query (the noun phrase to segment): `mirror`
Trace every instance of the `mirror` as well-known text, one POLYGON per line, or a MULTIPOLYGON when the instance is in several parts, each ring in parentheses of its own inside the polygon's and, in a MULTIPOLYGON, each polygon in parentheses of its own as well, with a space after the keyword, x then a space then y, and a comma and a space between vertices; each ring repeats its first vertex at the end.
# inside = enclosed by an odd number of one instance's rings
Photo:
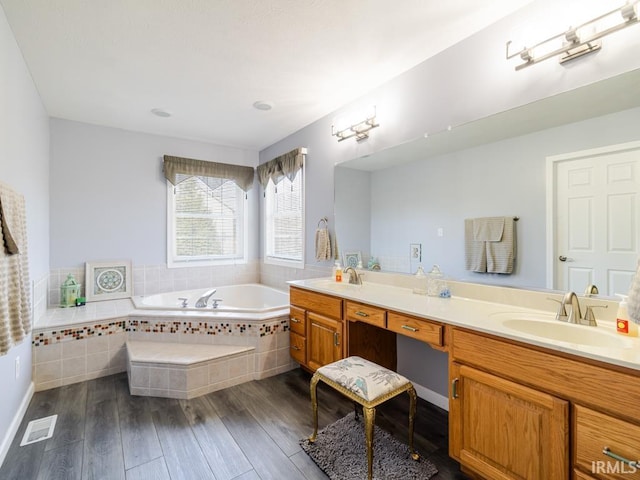
POLYGON ((561 287, 551 284, 548 276, 547 239, 547 157, 640 140, 640 75, 640 69, 467 124, 360 158, 337 164, 335 168, 335 226, 341 252, 361 252, 365 269, 371 257, 376 257, 383 271, 414 273, 420 264, 427 271, 437 263, 447 277, 458 280, 533 288, 561 287), (464 218, 516 215, 517 251, 514 271, 511 275, 475 273, 464 269, 464 218))

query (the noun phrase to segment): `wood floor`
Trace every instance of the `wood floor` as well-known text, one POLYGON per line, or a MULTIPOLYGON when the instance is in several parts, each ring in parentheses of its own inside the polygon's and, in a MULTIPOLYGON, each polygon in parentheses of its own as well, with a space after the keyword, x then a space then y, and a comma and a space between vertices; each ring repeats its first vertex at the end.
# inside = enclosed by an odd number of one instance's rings
MULTIPOLYGON (((59 479, 194 480, 264 480, 327 479, 325 475, 300 448, 298 441, 311 433, 312 429, 308 388, 310 376, 301 370, 295 370, 278 376, 237 386, 188 401, 130 396, 125 373, 36 393, 0 471, 1 480, 59 479), (19 446, 28 421, 55 414, 59 415, 54 435, 50 439, 23 447, 19 446)), ((447 456, 447 416, 445 411, 419 400, 415 439, 416 449, 436 465, 440 471, 433 480, 466 479, 455 462, 447 456)), ((402 395, 380 406, 377 411, 376 424, 389 431, 401 441, 406 441, 408 397, 402 395)), ((318 387, 319 405, 319 423, 321 428, 349 413, 353 405, 321 382, 318 387)))

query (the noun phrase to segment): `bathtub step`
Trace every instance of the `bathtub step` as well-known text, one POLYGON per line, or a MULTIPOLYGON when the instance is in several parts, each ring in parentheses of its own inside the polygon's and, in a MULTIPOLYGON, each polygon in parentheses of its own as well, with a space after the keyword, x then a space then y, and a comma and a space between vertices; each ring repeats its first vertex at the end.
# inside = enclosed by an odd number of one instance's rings
POLYGON ((126 345, 128 357, 127 368, 130 392, 133 395, 185 399, 192 398, 254 379, 254 354, 255 348, 244 345, 209 345, 143 341, 128 341, 126 345))

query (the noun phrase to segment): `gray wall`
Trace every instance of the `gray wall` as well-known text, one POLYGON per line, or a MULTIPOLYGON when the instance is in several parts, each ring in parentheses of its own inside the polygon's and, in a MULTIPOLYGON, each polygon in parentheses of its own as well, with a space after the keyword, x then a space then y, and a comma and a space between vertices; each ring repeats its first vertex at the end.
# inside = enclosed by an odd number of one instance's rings
MULTIPOLYGON (((626 72, 640 68, 640 56, 631 53, 640 50, 640 39, 633 27, 606 39, 602 51, 566 65, 550 60, 516 72, 515 63, 505 60, 505 42, 527 25, 547 22, 561 2, 553 0, 537 0, 510 16, 437 55, 362 97, 278 142, 260 152, 260 164, 296 147, 307 147, 306 178, 306 263, 316 263, 313 254, 313 233, 319 218, 327 215, 333 224, 333 165, 430 134, 445 131, 449 125, 457 126, 626 72), (340 115, 370 105, 376 105, 380 127, 371 132, 371 137, 364 142, 344 141, 339 143, 330 135, 332 122, 340 115)), ((444 395, 447 391, 446 377, 441 374, 447 369, 446 355, 399 336, 399 370, 417 383, 444 395)), ((544 210, 536 205, 518 208, 513 204, 514 213, 523 217, 522 228, 537 229, 544 233, 544 210)), ((534 165, 520 164, 531 176, 532 184, 526 186, 525 193, 537 197, 543 186, 544 179, 537 161, 534 165)), ((542 274, 542 266, 531 265, 530 278, 522 280, 524 284, 537 280, 542 274)), ((442 188, 453 190, 456 185, 455 174, 442 188)), ((434 244, 432 250, 437 258, 444 254, 443 247, 434 244)), ((448 221, 448 214, 441 208, 436 213, 442 222, 448 221)), ((478 147, 489 158, 495 146, 478 147)), ((531 245, 539 236, 535 236, 521 247, 536 250, 531 245)), ((535 150, 529 158, 539 158, 545 150, 535 150)), ((583 134, 577 129, 570 134, 580 138, 583 134)), ((474 172, 482 172, 487 169, 479 164, 474 172)), ((411 190, 401 183, 398 187, 406 191, 411 190)), ((455 153, 447 161, 457 162, 455 153)), ((442 163, 438 168, 452 170, 442 163)), ((558 144, 557 148, 564 148, 569 144, 558 144)), ((520 192, 510 186, 510 193, 520 192)), ((445 234, 454 231, 447 227, 445 234)))
MULTIPOLYGON (((162 265, 166 263, 166 181, 162 172, 162 158, 164 154, 249 166, 257 166, 258 154, 254 151, 97 126, 53 118, 51 123, 51 268, 66 268, 83 266, 86 260, 131 259, 134 265, 162 265)), ((249 259, 258 259, 258 182, 248 193, 249 205, 249 259)))
MULTIPOLYGON (((0 180, 25 196, 26 206, 29 266, 31 280, 37 280, 48 274, 49 260, 49 173, 48 152, 49 136, 47 115, 6 20, 4 10, 0 10, 0 180)), ((2 387, 0 417, 0 460, 6 444, 13 439, 8 437, 12 424, 19 412, 21 403, 28 391, 31 380, 31 336, 29 335, 21 344, 13 348, 5 355, 0 357, 0 383, 2 387), (19 356, 21 365, 19 378, 15 379, 15 361, 19 356)))

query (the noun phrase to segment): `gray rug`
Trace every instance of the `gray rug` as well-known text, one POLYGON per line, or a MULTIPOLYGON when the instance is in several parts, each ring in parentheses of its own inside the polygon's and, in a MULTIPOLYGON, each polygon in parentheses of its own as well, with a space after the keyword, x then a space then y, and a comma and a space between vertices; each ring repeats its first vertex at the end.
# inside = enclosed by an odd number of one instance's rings
MULTIPOLYGON (((332 480, 354 480, 367 478, 367 461, 364 429, 362 415, 356 422, 353 412, 348 415, 319 431, 316 442, 312 444, 305 438, 300 441, 301 447, 328 476, 332 480)), ((437 473, 436 467, 428 460, 421 457, 418 461, 412 460, 410 454, 408 445, 401 443, 388 433, 376 426, 374 432, 373 478, 377 480, 410 480, 427 480, 437 473)))

